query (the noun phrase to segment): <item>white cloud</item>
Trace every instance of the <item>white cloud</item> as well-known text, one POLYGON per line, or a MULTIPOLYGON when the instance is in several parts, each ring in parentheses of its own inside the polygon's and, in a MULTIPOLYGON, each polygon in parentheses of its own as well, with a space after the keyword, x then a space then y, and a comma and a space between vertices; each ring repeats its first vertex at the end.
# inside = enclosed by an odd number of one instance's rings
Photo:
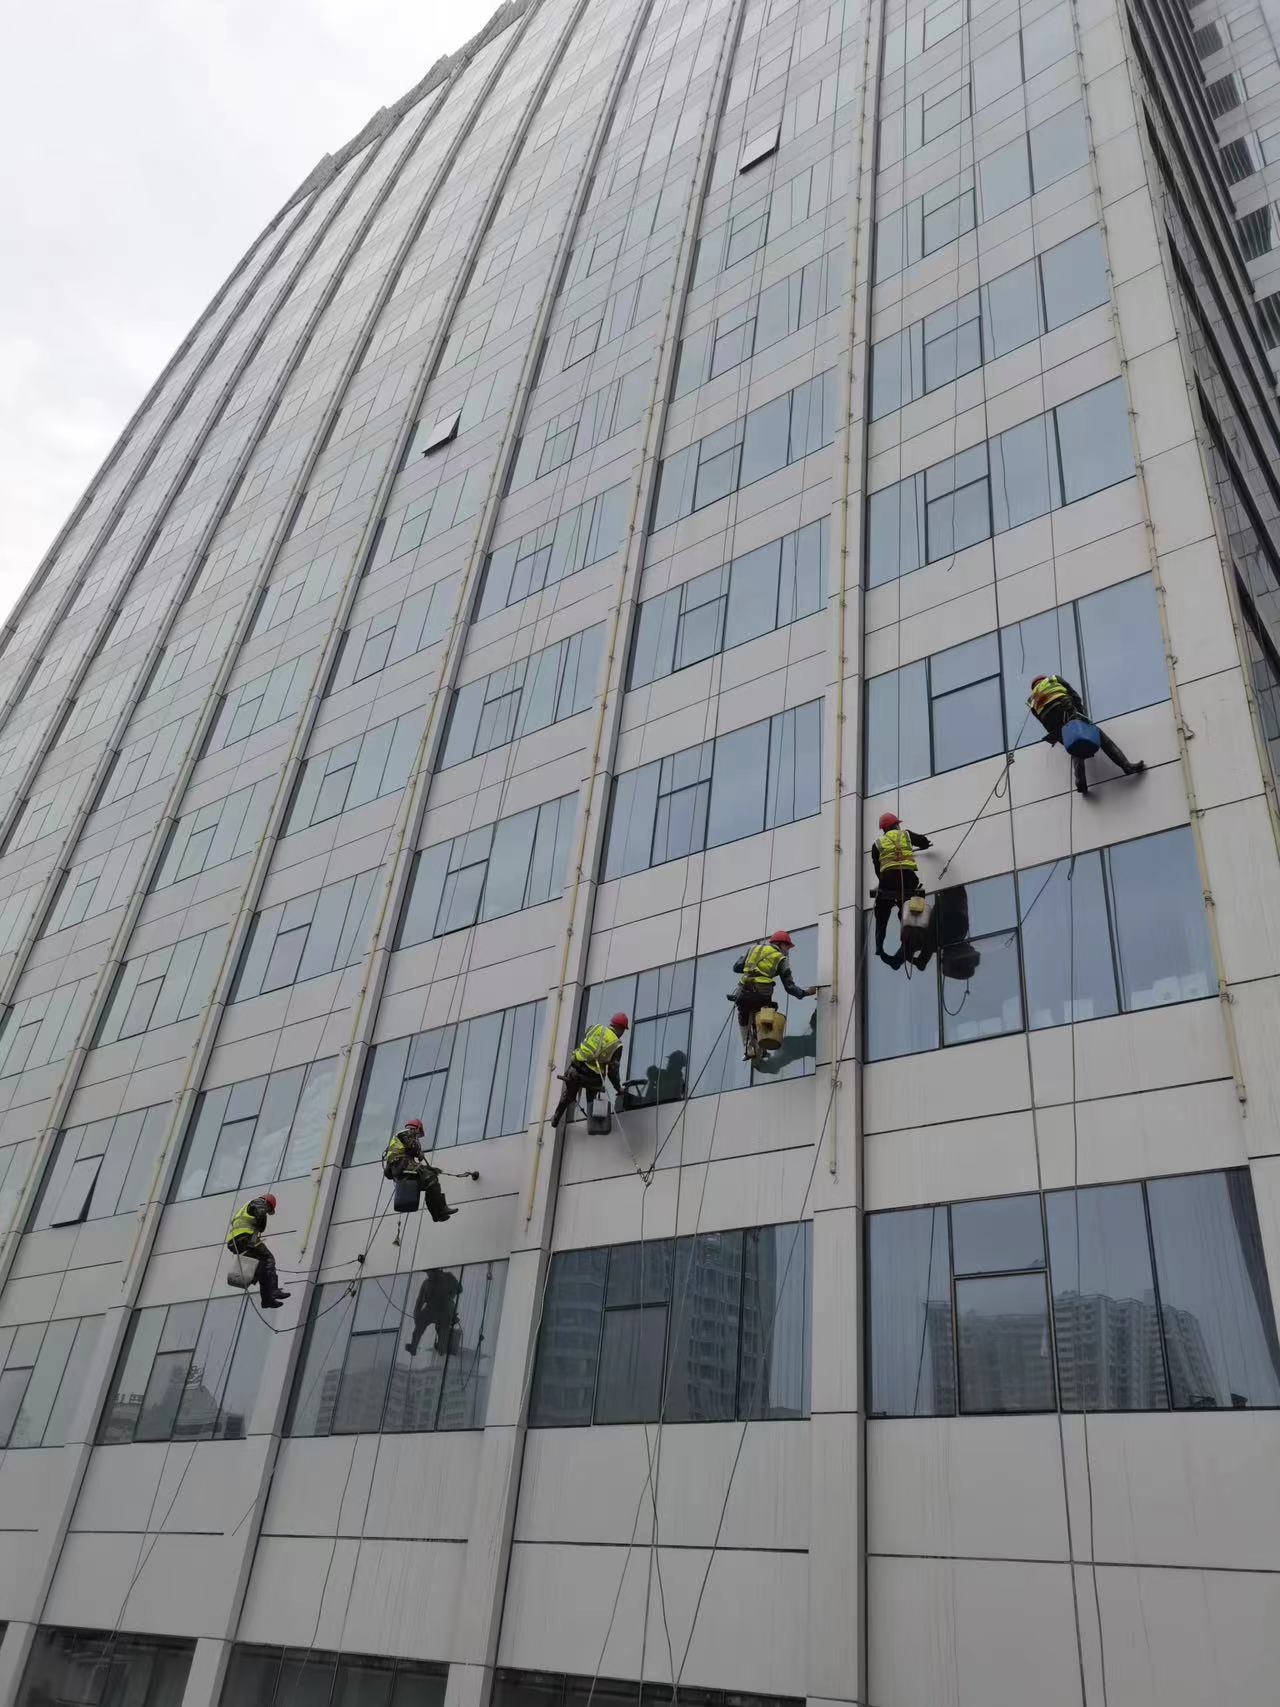
POLYGON ((456 0, 447 8, 361 0, 140 0, 91 7, 82 0, 42 0, 42 5, 0 7, 0 145, 8 168, 0 185, 0 221, 5 255, 0 281, 0 617, 7 612, 115 438, 181 338, 257 234, 324 153, 332 151, 487 21, 498 0, 456 0))

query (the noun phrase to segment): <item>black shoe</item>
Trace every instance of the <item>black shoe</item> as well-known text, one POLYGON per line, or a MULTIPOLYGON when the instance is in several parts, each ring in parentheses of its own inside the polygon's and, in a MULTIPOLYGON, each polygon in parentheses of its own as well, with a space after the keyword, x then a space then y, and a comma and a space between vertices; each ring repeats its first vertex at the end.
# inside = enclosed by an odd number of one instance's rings
POLYGON ((1087 796, 1089 791, 1087 783, 1083 781, 1077 781, 1075 785, 1076 791, 1083 796, 1087 796))
POLYGON ((1147 767, 1145 761, 1139 760, 1127 767, 1125 771, 1126 775, 1132 776, 1144 773, 1147 767))
POLYGON ((416 1356, 416 1348, 412 1342, 405 1342, 404 1349, 410 1357, 416 1356))
POLYGON ((262 1310, 274 1309, 282 1307, 285 1300, 289 1294, 280 1294, 273 1298, 260 1301, 262 1310))

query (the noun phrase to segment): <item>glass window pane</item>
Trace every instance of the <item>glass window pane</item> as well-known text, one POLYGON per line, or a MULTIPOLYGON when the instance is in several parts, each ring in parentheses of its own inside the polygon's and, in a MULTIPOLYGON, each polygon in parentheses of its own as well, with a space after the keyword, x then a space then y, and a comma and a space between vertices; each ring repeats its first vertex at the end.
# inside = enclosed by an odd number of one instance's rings
POLYGON ((737 986, 738 978, 731 968, 740 951, 731 949, 700 957, 697 963, 695 1000, 688 1076, 691 1095, 700 1096, 747 1087, 751 1081, 751 1066, 743 1060, 734 1007, 725 998, 737 986))
POLYGON ((80 1320, 75 1338, 42 1440, 43 1445, 54 1446, 64 1444, 68 1440, 95 1349, 102 1321, 102 1317, 88 1317, 80 1320))
MULTIPOLYGON (((865 927, 868 933, 864 1014, 867 1060, 881 1060, 939 1047, 939 1002, 937 973, 932 971, 906 979, 901 970, 884 964, 872 951, 874 920, 868 912, 865 927)), ((896 913, 890 915, 885 943, 886 954, 892 958, 900 948, 899 923, 896 913)))
POLYGON ((1033 260, 996 278, 983 287, 984 333, 989 358, 996 358, 1037 338, 1041 331, 1035 264, 1033 260))
POLYGON ((609 880, 647 869, 650 863, 653 843, 660 765, 653 763, 621 774, 615 780, 604 866, 604 878, 609 880))
POLYGON ((724 645, 727 649, 774 629, 778 616, 779 565, 784 542, 780 539, 735 558, 730 569, 728 605, 725 624, 724 645))
POLYGON ((745 419, 742 447, 740 485, 744 486, 788 464, 792 396, 788 393, 750 412, 745 419))
POLYGON ((1082 107, 1073 105, 1036 126, 1029 132, 1034 187, 1038 191, 1088 163, 1088 142, 1082 107))
POLYGON ((1041 1273, 955 1281, 961 1408, 964 1414, 1035 1412, 1054 1408, 1054 1389, 1045 1277, 1041 1273))
POLYGON ((212 1301, 205 1310, 199 1337, 192 1355, 190 1371, 173 1430, 176 1439, 208 1439, 214 1436, 222 1392, 226 1382, 238 1328, 244 1309, 241 1299, 230 1298, 212 1301))
POLYGON ((134 1438, 139 1441, 171 1439, 191 1364, 191 1351, 160 1352, 156 1357, 143 1398, 134 1438))
POLYGON ((680 1239, 676 1245, 668 1352, 667 1385, 664 1415, 668 1422, 734 1420, 738 1371, 739 1328, 743 1234, 736 1231, 680 1239))
POLYGON ((867 1218, 867 1318, 870 1343, 870 1415, 875 1416, 952 1416, 956 1410, 954 1345, 946 1207, 934 1207, 873 1214, 867 1218))
POLYGON ((992 505, 995 533, 1001 533, 1047 513, 1059 502, 1057 468, 1052 460, 1047 417, 1039 416, 995 436, 990 444, 992 505))
POLYGON ((740 1418, 765 1420, 806 1417, 809 1413, 809 1349, 811 1310, 811 1222, 801 1222, 748 1230, 744 1235, 738 1411, 740 1418))
POLYGON ((296 1436, 326 1435, 330 1432, 337 1398, 340 1374, 344 1360, 353 1317, 354 1300, 343 1296, 348 1291, 344 1282, 324 1284, 319 1290, 296 1380, 286 1432, 296 1436))
POLYGON ((240 1439, 245 1437, 254 1403, 256 1399, 272 1335, 271 1329, 259 1311, 249 1306, 240 1311, 239 1328, 229 1370, 222 1387, 220 1409, 214 1436, 220 1439, 240 1439))
POLYGON ((1280 1354, 1253 1191, 1247 1169, 1150 1180, 1147 1191, 1173 1406, 1192 1409, 1238 1408, 1280 1405, 1280 1354))
POLYGON ((594 1419, 597 1424, 632 1422, 656 1419, 659 1410, 668 1309, 665 1304, 606 1310, 601 1341, 594 1419))
POLYGON ((716 741, 706 833, 706 846, 715 846, 757 833, 764 828, 766 786, 768 774, 769 723, 761 722, 722 736, 716 741))
POLYGON ((1032 1029, 1107 1016, 1118 1012, 1115 973, 1100 855, 1087 853, 1018 872, 1024 966, 1032 1029))
POLYGON ((383 1429, 387 1432, 424 1432, 436 1429, 442 1380, 451 1343, 457 1336, 459 1301, 464 1289, 462 1270, 436 1268, 411 1276, 407 1293, 411 1312, 404 1325, 410 1332, 407 1340, 398 1336, 383 1429))
POLYGON ((1210 996, 1216 991, 1203 897, 1190 831, 1184 827, 1114 846, 1104 851, 1110 880, 1124 1009, 1129 1011, 1210 996))
MULTIPOLYGON (((1047 326, 1050 330, 1107 301, 1106 269, 1100 229, 1093 226, 1047 251, 1039 258, 1047 326)), ((1069 13, 1060 14, 1069 21, 1069 13)))
POLYGON ((1166 1410, 1169 1405, 1143 1196, 1140 1185, 1128 1184, 1046 1194, 1060 1400, 1063 1410, 1166 1410))
POLYGON ((530 1422, 536 1426, 590 1423, 592 1416, 608 1260, 607 1248, 556 1253, 551 1259, 551 1272, 544 1305, 530 1405, 530 1422))
POLYGON ((939 773, 971 763, 1005 750, 1000 683, 994 678, 933 699, 932 708, 934 771, 939 773))
POLYGON ((448 1344, 437 1426, 440 1430, 478 1428, 484 1425, 506 1275, 505 1262, 467 1265, 462 1274, 463 1283, 448 1344))
POLYGON ((1122 380, 1118 379, 1058 406, 1055 412, 1065 499, 1068 503, 1130 477, 1134 470, 1132 445, 1122 380))
POLYGON ((930 725, 926 661, 922 660, 868 680, 866 696, 866 740, 867 794, 874 794, 928 776, 931 771, 930 725))
POLYGON ((146 1388, 167 1312, 163 1306, 135 1312, 117 1371, 114 1399, 105 1414, 98 1438, 104 1444, 132 1441, 139 1412, 139 1396, 146 1388))
POLYGON ((41 1444, 80 1322, 77 1318, 49 1322, 7 1444, 14 1447, 33 1447, 41 1444))
POLYGON ((680 603, 680 589, 673 590, 645 601, 640 605, 629 680, 632 687, 638 687, 670 674, 674 666, 674 646, 680 603))
POLYGON ((869 498, 867 529, 867 565, 869 585, 878 586, 917 569, 923 565, 925 525, 923 502, 923 481, 917 476, 873 493, 869 498))
POLYGON ((1026 135, 1017 137, 978 162, 978 176, 983 220, 987 220, 1028 198, 1031 193, 1031 185, 1026 135))
MULTIPOLYGON (((962 992, 956 989, 954 980, 943 989, 943 1043, 950 1045, 1016 1032, 1023 1028, 1023 1018, 1017 931, 1014 927, 992 936, 971 936, 971 970, 962 992)), ((980 884, 970 888, 970 904, 980 884)))
POLYGON ((951 1209, 953 1266, 956 1275, 991 1273, 1044 1266, 1044 1247, 1039 1198, 1034 1193, 1019 1196, 955 1203, 951 1209))
POLYGON ((1083 598, 1076 603, 1084 658, 1084 694, 1092 717, 1099 721, 1169 698, 1168 672, 1152 577, 1145 574, 1083 598))
POLYGON ((821 786, 820 765, 822 702, 811 702, 772 717, 769 727, 768 785, 765 804, 765 825, 769 828, 794 822, 817 813, 821 806, 821 786))

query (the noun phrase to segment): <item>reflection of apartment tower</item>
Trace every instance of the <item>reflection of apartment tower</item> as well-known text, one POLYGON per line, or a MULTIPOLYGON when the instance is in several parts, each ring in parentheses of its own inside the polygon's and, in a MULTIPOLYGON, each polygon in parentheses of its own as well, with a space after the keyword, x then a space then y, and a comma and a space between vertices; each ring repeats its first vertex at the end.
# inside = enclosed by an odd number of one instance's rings
POLYGON ((1216 1376, 1201 1323, 1195 1313, 1166 1306, 1162 1313, 1173 1395, 1179 1404, 1198 1409, 1208 1409, 1248 1402, 1249 1395, 1224 1393, 1216 1376))
POLYGON ((542 1342, 538 1362, 539 1409, 545 1417, 579 1415, 590 1410, 594 1395, 596 1357, 599 1348, 602 1275, 586 1271, 573 1262, 563 1263, 554 1279, 556 1291, 555 1331, 542 1342))
POLYGON ((1164 1406, 1166 1383, 1161 1346, 1159 1314, 1151 1294, 1140 1300, 1117 1298, 1104 1294, 1063 1294, 1055 1298, 1055 1328, 1062 1403, 1067 1409, 1146 1409, 1164 1406))
POLYGON ((668 1391, 668 1414, 695 1420, 734 1414, 737 1373, 742 1266, 739 1248, 734 1240, 702 1239, 682 1249, 676 1265, 668 1337, 670 1363, 673 1375, 678 1371, 684 1391, 668 1391))
POLYGON ((960 1320, 960 1357, 964 1410, 972 1412, 1035 1410, 1052 1404, 1051 1351, 1047 1315, 1040 1312, 1011 1312, 991 1315, 962 1314, 960 1320))
POLYGON ((803 1320, 791 1297, 779 1299, 779 1287, 801 1284, 806 1259, 803 1230, 790 1226, 746 1236, 744 1248, 744 1280, 742 1296, 741 1341, 742 1405, 750 1415, 764 1410, 768 1415, 801 1414, 794 1405, 779 1409, 783 1397, 804 1392, 803 1363, 807 1354, 803 1320))
POLYGON ((915 1409, 921 1414, 955 1414, 956 1404, 955 1362, 953 1340, 953 1323, 950 1300, 929 1302, 926 1311, 926 1347, 922 1349, 922 1365, 926 1356, 932 1384, 931 1389, 921 1381, 919 1392, 915 1397, 915 1409))

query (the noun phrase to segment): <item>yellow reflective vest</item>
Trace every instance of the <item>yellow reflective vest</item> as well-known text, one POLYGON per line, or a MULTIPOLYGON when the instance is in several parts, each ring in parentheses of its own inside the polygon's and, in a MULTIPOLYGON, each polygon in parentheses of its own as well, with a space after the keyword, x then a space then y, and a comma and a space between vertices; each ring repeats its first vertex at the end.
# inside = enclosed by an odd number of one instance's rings
POLYGON ((896 870, 919 870, 909 833, 902 828, 894 828, 883 833, 879 838, 877 844, 880 856, 879 869, 881 873, 896 870))
POLYGON ((1038 717, 1052 704, 1070 700, 1070 693, 1062 680, 1055 675, 1046 675, 1033 689, 1026 703, 1034 715, 1038 717))
POLYGON ((608 1024, 597 1024, 589 1029, 579 1046, 573 1051, 573 1061, 603 1075, 613 1057, 621 1047, 621 1038, 608 1024))
POLYGON ((762 985, 772 984, 777 977, 780 968, 786 959, 786 953, 771 942, 766 941, 757 944, 747 952, 743 965, 743 970, 740 976, 743 983, 762 985))
POLYGON ((255 1236, 259 1235, 261 1231, 247 1201, 234 1215, 229 1230, 228 1239, 232 1240, 246 1234, 255 1236))

